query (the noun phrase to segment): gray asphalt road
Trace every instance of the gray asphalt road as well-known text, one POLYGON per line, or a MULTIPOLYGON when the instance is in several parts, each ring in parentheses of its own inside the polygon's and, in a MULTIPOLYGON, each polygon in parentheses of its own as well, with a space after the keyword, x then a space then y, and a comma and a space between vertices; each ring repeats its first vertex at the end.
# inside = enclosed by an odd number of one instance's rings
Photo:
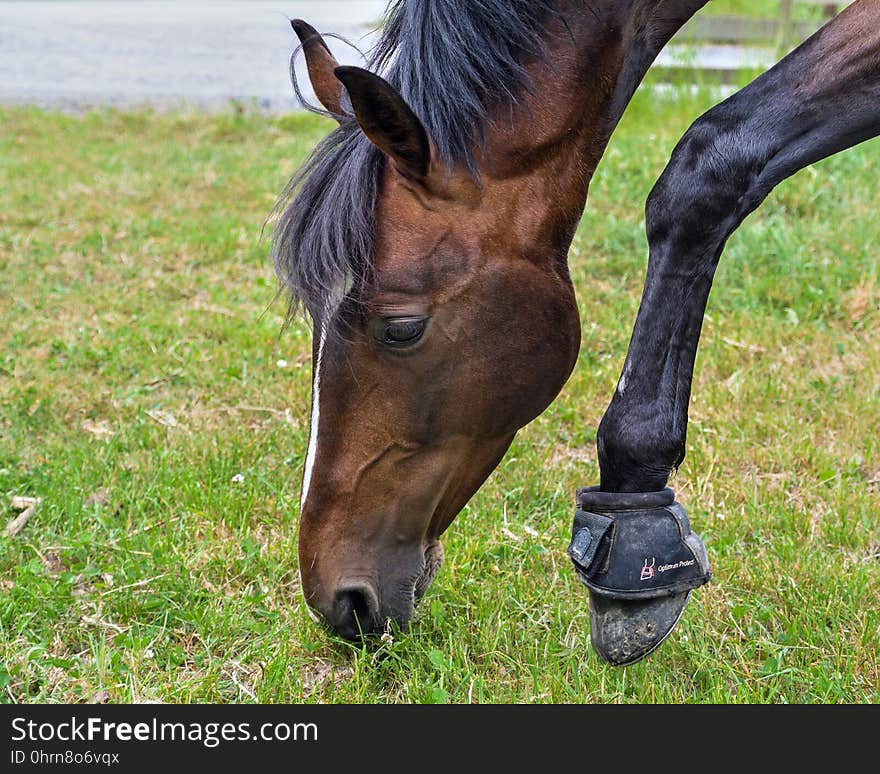
MULTIPOLYGON (((203 1, 85 2, 75 0, 60 2, 0 2, 0 102, 28 103, 63 109, 79 109, 95 105, 129 106, 147 103, 162 107, 190 104, 203 108, 220 108, 233 99, 252 100, 265 110, 280 111, 296 107, 289 78, 289 57, 297 42, 287 19, 303 17, 322 31, 335 31, 367 48, 371 41, 363 37, 382 15, 386 0, 272 0, 216 2, 203 1)), ((330 44, 342 63, 360 64, 358 53, 331 39, 330 44)), ((302 66, 300 83, 309 83, 302 66)))

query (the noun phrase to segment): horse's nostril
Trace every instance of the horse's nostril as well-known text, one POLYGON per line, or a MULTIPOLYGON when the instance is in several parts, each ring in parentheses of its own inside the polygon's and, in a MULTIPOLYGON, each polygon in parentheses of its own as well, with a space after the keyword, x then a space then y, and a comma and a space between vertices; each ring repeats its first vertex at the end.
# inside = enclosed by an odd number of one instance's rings
POLYGON ((378 627, 379 608, 376 593, 369 585, 360 584, 347 586, 336 591, 334 599, 332 613, 329 620, 333 628, 339 635, 349 639, 356 639, 361 635, 375 632, 378 627))

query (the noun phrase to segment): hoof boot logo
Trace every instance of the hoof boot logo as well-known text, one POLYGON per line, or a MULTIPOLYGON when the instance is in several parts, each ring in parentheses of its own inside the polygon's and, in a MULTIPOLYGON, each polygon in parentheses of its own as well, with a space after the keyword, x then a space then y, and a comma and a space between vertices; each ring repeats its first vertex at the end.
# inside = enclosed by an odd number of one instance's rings
POLYGON ((655 573, 655 558, 652 557, 650 565, 649 566, 647 558, 645 558, 644 565, 642 569, 641 568, 640 580, 643 581, 649 580, 654 577, 655 573))

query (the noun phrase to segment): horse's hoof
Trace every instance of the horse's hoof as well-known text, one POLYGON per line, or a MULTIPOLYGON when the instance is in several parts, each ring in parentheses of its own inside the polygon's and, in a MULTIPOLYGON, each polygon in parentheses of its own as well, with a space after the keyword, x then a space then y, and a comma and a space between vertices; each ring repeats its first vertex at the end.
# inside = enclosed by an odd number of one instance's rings
POLYGON ((594 650, 602 660, 616 667, 631 665, 646 657, 659 647, 671 633, 679 621, 685 609, 690 595, 688 591, 677 595, 640 601, 610 599, 594 593, 589 593, 590 625, 591 642, 594 650))
POLYGON ((593 487, 580 490, 568 553, 581 580, 589 589, 592 644, 598 655, 609 664, 623 666, 637 662, 658 648, 672 631, 682 616, 691 591, 709 581, 711 577, 707 552, 700 538, 692 531, 685 510, 675 501, 672 489, 648 493, 607 493, 593 487))

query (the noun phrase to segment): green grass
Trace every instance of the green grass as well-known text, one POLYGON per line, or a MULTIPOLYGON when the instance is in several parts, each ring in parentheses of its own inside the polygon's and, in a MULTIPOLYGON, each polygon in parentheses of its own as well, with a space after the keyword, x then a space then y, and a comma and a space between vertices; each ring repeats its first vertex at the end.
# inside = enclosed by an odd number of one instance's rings
POLYGON ((672 481, 710 552, 716 580, 696 593, 678 631, 651 660, 622 670, 601 665, 590 651, 587 598, 565 558, 574 489, 596 481, 595 430, 619 372, 637 307, 645 261, 643 203, 680 133, 712 101, 706 96, 655 99, 641 92, 626 116, 597 174, 571 257, 583 326, 583 344, 576 372, 557 401, 520 435, 504 461, 454 524, 446 539, 447 561, 418 611, 411 631, 367 647, 349 647, 309 620, 299 593, 296 557, 298 485, 307 441, 310 333, 300 322, 285 333, 260 228, 278 190, 328 125, 316 118, 92 113, 75 118, 25 109, 0 110, 0 521, 12 518, 11 495, 38 495, 44 501, 26 528, 15 538, 0 537, 0 695, 4 701, 85 702, 105 690, 111 701, 714 702, 877 702, 880 591, 880 309, 878 143, 873 142, 809 169, 783 185, 730 242, 711 298, 695 383, 688 459, 672 481))
MULTIPOLYGON (((780 0, 710 0, 700 13, 707 15, 716 15, 739 16, 774 19, 779 17, 780 11, 780 0)), ((819 21, 826 17, 823 6, 794 0, 792 11, 792 19, 799 20, 819 21)), ((837 3, 838 10, 848 5, 853 0, 843 0, 837 3)), ((829 2, 829 6, 835 3, 829 2)))

